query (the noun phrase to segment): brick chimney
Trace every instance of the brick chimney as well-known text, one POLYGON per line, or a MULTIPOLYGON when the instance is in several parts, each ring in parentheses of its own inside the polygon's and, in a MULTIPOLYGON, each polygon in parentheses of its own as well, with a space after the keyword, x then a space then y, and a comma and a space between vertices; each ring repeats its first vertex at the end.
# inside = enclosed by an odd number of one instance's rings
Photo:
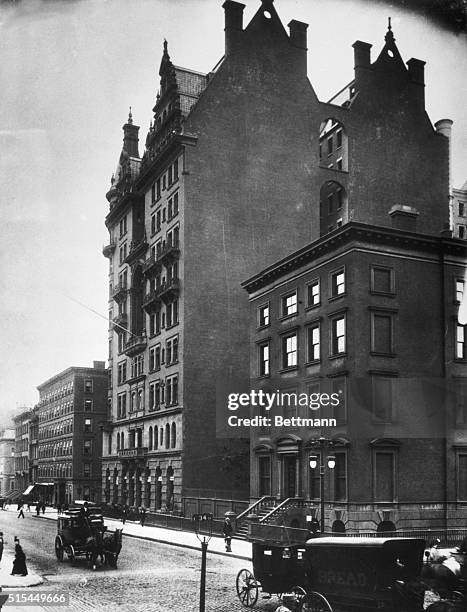
POLYGON ((230 0, 226 0, 222 6, 223 6, 225 13, 225 55, 228 55, 234 51, 238 45, 241 34, 239 33, 243 32, 243 12, 246 5, 230 0))

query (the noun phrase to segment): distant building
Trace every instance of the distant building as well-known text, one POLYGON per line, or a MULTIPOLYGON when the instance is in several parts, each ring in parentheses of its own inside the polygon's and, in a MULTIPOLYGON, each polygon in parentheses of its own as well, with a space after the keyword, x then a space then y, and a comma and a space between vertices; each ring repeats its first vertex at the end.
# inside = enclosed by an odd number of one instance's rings
POLYGON ((453 236, 463 239, 467 239, 467 182, 459 189, 453 188, 452 206, 452 226, 453 236))
POLYGON ((25 407, 20 409, 20 413, 14 417, 15 431, 15 489, 23 493, 31 482, 30 477, 30 466, 29 462, 30 448, 30 434, 31 424, 35 418, 33 410, 25 407))
POLYGON ((0 497, 10 492, 15 490, 15 429, 3 429, 0 433, 0 497))
MULTIPOLYGON (((100 495, 102 443, 101 424, 107 417, 107 399, 108 377, 104 362, 94 361, 94 368, 71 367, 60 373, 38 386, 40 401, 36 407, 38 420, 37 465, 37 481, 40 485, 40 494, 47 503, 69 503, 77 499, 100 501, 100 495)), ((31 461, 34 470, 34 443, 31 461)))

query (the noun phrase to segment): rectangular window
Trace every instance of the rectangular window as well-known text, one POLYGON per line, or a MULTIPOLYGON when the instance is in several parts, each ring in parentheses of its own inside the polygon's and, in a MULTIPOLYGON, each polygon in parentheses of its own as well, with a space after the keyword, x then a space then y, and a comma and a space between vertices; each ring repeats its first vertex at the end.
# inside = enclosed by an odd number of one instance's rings
POLYGON ((391 423, 393 419, 393 402, 394 378, 390 377, 376 376, 372 376, 372 408, 373 418, 376 422, 385 423, 391 423))
POLYGON ((92 440, 86 440, 84 441, 83 450, 83 455, 86 456, 91 456, 92 454, 92 440))
POLYGON ((122 393, 117 396, 117 418, 125 418, 126 416, 126 393, 122 393))
POLYGON ((156 194, 158 200, 161 196, 161 181, 159 178, 156 182, 156 194))
POLYGON ((86 379, 84 383, 84 389, 86 393, 92 393, 93 391, 93 380, 91 379, 86 379))
POLYGON ((83 477, 86 478, 90 478, 91 476, 91 464, 89 463, 84 463, 83 466, 83 477))
POLYGON ((334 482, 334 501, 345 501, 347 498, 347 469, 346 452, 336 452, 335 455, 336 462, 335 466, 333 470, 334 482))
POLYGON ((395 457, 393 451, 376 451, 374 458, 374 482, 375 502, 391 502, 395 501, 395 457))
POLYGON ((337 148, 341 148, 342 146, 342 129, 338 129, 336 132, 336 146, 337 148))
POLYGON ((84 421, 84 432, 88 433, 92 431, 92 428, 91 419, 87 418, 84 421))
POLYGON ((456 359, 467 359, 467 353, 466 330, 466 326, 457 324, 456 327, 456 359))
POLYGON ((464 280, 458 279, 456 279, 455 284, 455 299, 457 303, 461 303, 462 301, 464 290, 464 280))
POLYGON ((327 140, 327 144, 328 156, 333 154, 333 136, 330 136, 327 140))
POLYGON ((320 360, 320 326, 319 322, 310 325, 307 329, 307 338, 308 342, 307 351, 307 358, 308 362, 320 360))
POLYGON ((391 354, 394 352, 393 341, 393 315, 390 314, 371 312, 371 351, 380 354, 391 354))
POLYGON ((151 201, 153 204, 156 200, 156 186, 154 183, 151 188, 151 201))
POLYGON ((151 215, 151 235, 154 235, 156 232, 156 214, 152 214, 154 215, 151 215))
POLYGON ((179 210, 179 196, 178 192, 174 194, 173 201, 173 216, 175 216, 178 214, 179 210))
POLYGON ((334 297, 341 295, 345 293, 345 274, 344 269, 331 273, 331 296, 334 297))
POLYGON ((464 239, 466 235, 466 227, 463 225, 458 225, 458 237, 462 239, 464 239))
POLYGON ((269 304, 265 304, 265 305, 260 306, 258 310, 258 321, 259 327, 261 327, 268 326, 270 321, 270 315, 269 304))
POLYGON ((286 316, 291 315, 297 312, 297 291, 293 291, 295 292, 289 294, 282 297, 282 316, 286 316))
POLYGON ((307 306, 314 306, 319 305, 320 301, 320 280, 316 279, 307 285, 307 306))
POLYGON ((285 368, 297 367, 297 332, 289 335, 282 338, 282 367, 285 368))
POLYGON ((93 400, 86 399, 84 402, 84 410, 87 411, 92 411, 93 405, 93 400))
POLYGON ((394 273, 393 269, 385 267, 379 266, 371 266, 370 285, 370 289, 372 292, 384 294, 390 294, 394 293, 394 273))
POLYGON ((166 379, 166 402, 167 406, 174 405, 178 403, 178 376, 176 375, 166 379))
POLYGON ((268 456, 259 456, 258 459, 259 485, 259 495, 260 497, 271 494, 271 458, 268 456))
POLYGON ((266 342, 259 345, 259 376, 265 376, 270 374, 270 351, 269 342, 266 342))
POLYGON ((457 496, 459 501, 467 501, 467 452, 463 453, 459 453, 457 457, 458 469, 458 494, 457 496))
POLYGON ((465 205, 463 202, 459 202, 458 207, 458 212, 459 216, 465 216, 465 205))
POLYGON ((343 354, 346 352, 346 325, 345 314, 337 316, 331 319, 331 338, 330 347, 332 356, 343 354))
POLYGON ((173 178, 174 182, 178 180, 179 176, 179 170, 178 159, 176 159, 173 164, 173 178))
POLYGON ((119 385, 124 383, 126 380, 126 361, 119 363, 117 367, 117 380, 119 385))
POLYGON ((167 340, 166 343, 165 359, 166 365, 169 365, 178 362, 178 336, 176 336, 167 340))
POLYGON ((156 383, 152 382, 154 383, 150 383, 149 388, 149 403, 148 410, 153 412, 156 408, 156 383))
POLYGON ((342 170, 343 168, 343 161, 341 157, 336 160, 336 166, 337 170, 342 170))

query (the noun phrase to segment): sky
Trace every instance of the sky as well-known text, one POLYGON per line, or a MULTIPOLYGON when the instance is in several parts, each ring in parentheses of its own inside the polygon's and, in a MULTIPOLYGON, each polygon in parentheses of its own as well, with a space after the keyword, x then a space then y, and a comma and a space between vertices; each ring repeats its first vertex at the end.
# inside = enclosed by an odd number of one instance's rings
MULTIPOLYGON (((108 262, 102 255, 102 246, 109 241, 104 221, 109 208, 105 196, 122 147, 122 128, 131 105, 134 122, 140 126, 140 151, 141 155, 159 84, 158 73, 164 37, 168 40, 169 53, 174 64, 209 73, 224 53, 224 13, 221 0, 0 0, 0 271, 2 282, 0 305, 0 429, 20 406, 33 406, 38 400, 37 385, 70 366, 91 366, 94 360, 107 360, 108 262)), ((467 36, 459 26, 459 16, 429 12, 436 0, 275 0, 275 7, 285 27, 292 18, 308 23, 308 61, 310 81, 321 100, 326 101, 353 78, 353 43, 356 39, 371 43, 373 61, 383 46, 389 15, 399 50, 405 62, 413 56, 425 61, 427 111, 433 123, 442 118, 453 119, 452 160, 452 186, 461 187, 467 179, 467 78, 466 74, 467 36)), ((248 23, 260 5, 260 0, 245 0, 244 24, 248 23)))

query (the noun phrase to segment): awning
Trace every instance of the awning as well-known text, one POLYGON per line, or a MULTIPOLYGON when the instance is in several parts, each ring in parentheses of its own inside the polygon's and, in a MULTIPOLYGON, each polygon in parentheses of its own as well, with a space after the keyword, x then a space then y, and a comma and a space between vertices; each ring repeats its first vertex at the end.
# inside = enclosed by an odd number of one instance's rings
POLYGON ((23 495, 29 495, 33 489, 34 489, 35 485, 29 485, 25 491, 24 490, 23 495))

